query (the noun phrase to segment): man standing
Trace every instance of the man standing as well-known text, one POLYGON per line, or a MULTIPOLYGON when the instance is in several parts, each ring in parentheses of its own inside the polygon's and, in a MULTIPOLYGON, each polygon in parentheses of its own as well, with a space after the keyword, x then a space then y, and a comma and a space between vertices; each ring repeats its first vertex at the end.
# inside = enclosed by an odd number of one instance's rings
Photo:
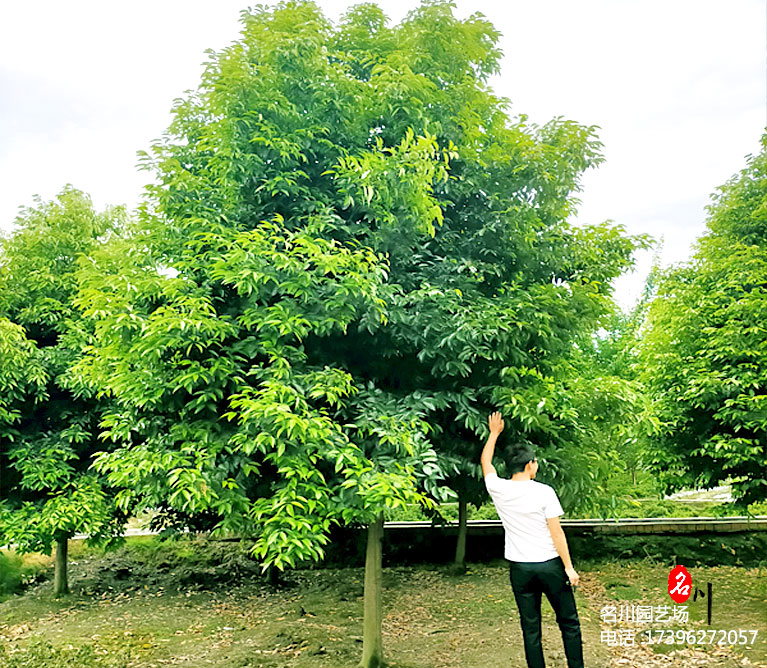
POLYGON ((568 668, 584 668, 580 625, 573 592, 579 581, 578 573, 573 569, 565 536, 559 522, 559 515, 564 514, 556 493, 549 485, 533 481, 539 467, 532 446, 520 444, 507 447, 504 453, 511 479, 503 479, 498 476, 492 464, 496 440, 505 426, 500 412, 494 412, 489 418, 490 435, 480 457, 485 483, 505 530, 505 557, 509 562, 511 585, 519 611, 528 668, 545 668, 541 639, 541 594, 545 593, 554 611, 562 636, 568 668))

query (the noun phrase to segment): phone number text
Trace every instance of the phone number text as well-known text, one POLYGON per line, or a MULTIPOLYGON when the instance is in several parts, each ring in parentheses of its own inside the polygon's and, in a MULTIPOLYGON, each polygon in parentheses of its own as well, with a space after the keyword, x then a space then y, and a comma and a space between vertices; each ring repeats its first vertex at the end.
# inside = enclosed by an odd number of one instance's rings
POLYGON ((647 638, 642 644, 657 644, 661 643, 672 644, 709 644, 728 645, 753 644, 758 634, 758 630, 711 630, 701 629, 696 631, 688 630, 659 629, 655 630, 646 629, 641 632, 647 638))

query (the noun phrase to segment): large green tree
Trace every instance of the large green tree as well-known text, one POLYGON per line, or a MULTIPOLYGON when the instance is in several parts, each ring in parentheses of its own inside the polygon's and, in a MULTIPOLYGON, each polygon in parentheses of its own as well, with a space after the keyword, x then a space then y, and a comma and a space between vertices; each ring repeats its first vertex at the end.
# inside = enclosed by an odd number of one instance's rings
POLYGON ((706 234, 698 240, 692 261, 667 270, 659 282, 657 294, 651 305, 641 346, 643 379, 653 399, 652 418, 657 426, 649 462, 667 493, 686 487, 708 488, 730 480, 735 501, 744 506, 767 498, 767 297, 767 135, 758 154, 749 156, 746 167, 717 191, 709 208, 706 234))
MULTIPOLYGON (((98 434, 103 405, 94 398, 75 397, 67 385, 67 372, 78 359, 89 335, 89 323, 74 307, 77 261, 122 225, 124 213, 116 208, 97 215, 87 195, 68 186, 51 202, 38 201, 36 207, 23 209, 12 232, 0 240, 0 316, 9 323, 5 328, 22 338, 19 351, 29 351, 27 365, 12 364, 12 376, 3 382, 0 407, 0 542, 14 544, 18 550, 50 552, 56 546, 55 593, 68 593, 67 564, 67 541, 77 532, 88 533, 92 542, 108 543, 121 537, 125 516, 117 510, 101 476, 90 469, 94 452, 101 449, 98 434), (19 372, 38 385, 36 392, 26 397, 13 397, 22 387, 19 372)), ((6 342, 3 349, 13 348, 13 344, 6 342)))
MULTIPOLYGON (((355 521, 369 526, 363 666, 381 665, 380 582, 382 511, 398 504, 448 498, 442 485, 459 439, 466 444, 463 461, 477 462, 489 408, 498 405, 508 416, 507 433, 539 436, 562 464, 576 452, 560 419, 576 415, 559 397, 555 369, 577 333, 592 327, 610 303, 609 281, 626 267, 639 241, 608 224, 573 229, 569 224, 581 173, 601 160, 594 129, 558 118, 541 127, 508 117, 508 101, 493 95, 486 82, 499 69, 498 33, 480 14, 458 21, 451 2, 427 1, 392 28, 376 5, 357 5, 334 27, 313 2, 285 2, 244 12, 242 38, 209 59, 200 87, 176 103, 173 123, 143 158, 156 177, 131 238, 103 248, 83 270, 80 305, 96 322, 96 342, 78 368, 83 393, 101 388, 117 405, 103 424, 109 444, 97 465, 122 490, 117 499, 126 509, 165 503, 186 514, 213 512, 217 529, 254 535, 259 558, 280 568, 322 556, 331 524, 355 521), (450 435, 452 452, 439 452, 440 434, 450 435), (557 454, 557 444, 568 441, 573 447, 557 454)), ((586 464, 573 490, 586 485, 586 464)))

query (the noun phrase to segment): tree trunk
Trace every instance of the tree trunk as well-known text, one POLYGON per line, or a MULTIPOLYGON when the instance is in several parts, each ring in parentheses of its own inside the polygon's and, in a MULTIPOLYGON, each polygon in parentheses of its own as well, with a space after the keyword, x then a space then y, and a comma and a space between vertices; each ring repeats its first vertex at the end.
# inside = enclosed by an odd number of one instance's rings
POLYGON ((68 537, 58 538, 56 542, 54 579, 54 596, 69 594, 67 566, 68 542, 68 537))
POLYGON ((381 513, 376 521, 368 526, 364 590, 363 656, 358 668, 380 668, 383 664, 382 635, 382 552, 383 516, 381 513))
POLYGON ((274 566, 269 566, 266 571, 265 576, 266 581, 271 585, 277 587, 280 583, 280 575, 279 570, 274 566))
POLYGON ((458 533, 455 557, 455 565, 460 568, 465 568, 466 539, 467 533, 467 503, 464 497, 459 495, 458 508, 459 512, 458 523, 458 533))

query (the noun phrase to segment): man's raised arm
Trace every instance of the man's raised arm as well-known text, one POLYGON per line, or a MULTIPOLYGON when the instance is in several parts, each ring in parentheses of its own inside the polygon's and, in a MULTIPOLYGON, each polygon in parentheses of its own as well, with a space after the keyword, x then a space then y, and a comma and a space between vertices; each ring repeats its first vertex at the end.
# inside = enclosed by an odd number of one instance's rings
POLYGON ((500 412, 493 412, 488 419, 490 433, 481 455, 481 462, 483 477, 496 470, 492 465, 492 460, 494 453, 495 446, 498 436, 502 431, 504 427, 504 423, 502 418, 500 412))

